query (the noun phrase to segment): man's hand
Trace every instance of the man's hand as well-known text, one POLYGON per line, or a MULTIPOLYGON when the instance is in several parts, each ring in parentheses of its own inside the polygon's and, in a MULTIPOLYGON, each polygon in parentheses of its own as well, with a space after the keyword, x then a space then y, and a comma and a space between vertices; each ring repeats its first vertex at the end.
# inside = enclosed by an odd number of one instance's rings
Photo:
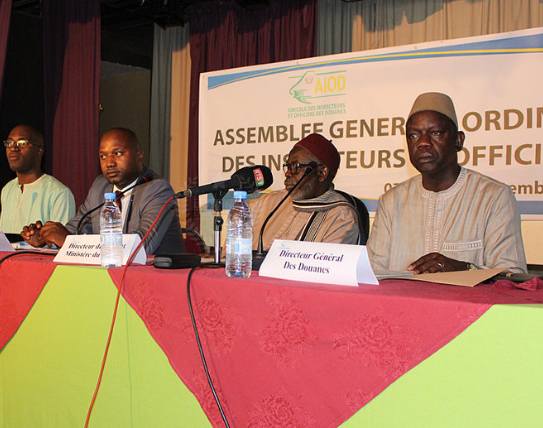
POLYGON ((36 222, 24 227, 20 234, 25 241, 29 244, 35 247, 42 247, 45 245, 45 241, 41 235, 41 229, 43 226, 40 220, 36 222))
POLYGON ((467 270, 468 267, 466 262, 460 261, 446 257, 439 253, 430 253, 423 256, 408 266, 408 270, 413 271, 414 274, 443 272, 467 270))
POLYGON ((55 243, 59 248, 64 244, 66 237, 70 234, 68 230, 60 223, 56 222, 49 222, 51 221, 45 223, 42 227, 40 231, 41 235, 45 241, 46 245, 50 247, 55 243))
POLYGON ((47 222, 43 226, 40 220, 37 222, 24 227, 21 235, 26 242, 35 247, 42 247, 46 244, 49 248, 54 244, 60 247, 64 244, 66 237, 69 233, 67 229, 60 223, 56 222, 47 222))

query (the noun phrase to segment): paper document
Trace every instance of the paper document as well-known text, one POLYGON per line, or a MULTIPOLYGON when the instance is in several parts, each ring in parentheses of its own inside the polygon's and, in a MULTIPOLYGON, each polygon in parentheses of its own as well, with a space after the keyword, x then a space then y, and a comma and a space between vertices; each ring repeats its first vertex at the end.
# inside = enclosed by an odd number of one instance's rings
POLYGON ((473 287, 485 281, 506 270, 502 268, 496 268, 494 269, 482 269, 466 271, 443 272, 414 275, 401 277, 402 279, 431 282, 452 285, 473 287))
POLYGON ((414 275, 412 271, 386 271, 374 270, 374 272, 375 276, 379 279, 394 278, 402 278, 406 276, 412 276, 414 275))
POLYGON ((0 251, 12 251, 14 250, 11 244, 3 232, 0 231, 0 251))

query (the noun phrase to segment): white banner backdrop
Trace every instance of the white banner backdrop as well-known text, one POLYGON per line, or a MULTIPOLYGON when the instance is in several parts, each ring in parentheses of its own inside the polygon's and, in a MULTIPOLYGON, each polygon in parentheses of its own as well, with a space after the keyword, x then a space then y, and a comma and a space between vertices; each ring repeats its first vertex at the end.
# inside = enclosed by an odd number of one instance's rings
MULTIPOLYGON (((455 103, 460 129, 466 133, 465 147, 459 158, 462 165, 493 177, 510 185, 518 200, 523 219, 543 219, 542 131, 543 117, 543 86, 540 81, 543 70, 543 28, 516 32, 390 48, 218 71, 202 74, 200 84, 199 179, 201 184, 227 179, 236 170, 246 165, 261 164, 269 166, 275 174, 272 189, 282 189, 284 177, 281 166, 295 142, 314 131, 332 139, 341 154, 341 163, 335 182, 336 187, 363 199, 370 211, 375 211, 378 198, 383 192, 417 173, 409 161, 405 140, 405 120, 414 100, 420 93, 434 91, 448 93, 455 103)), ((213 209, 213 197, 208 197, 208 208, 213 209)))

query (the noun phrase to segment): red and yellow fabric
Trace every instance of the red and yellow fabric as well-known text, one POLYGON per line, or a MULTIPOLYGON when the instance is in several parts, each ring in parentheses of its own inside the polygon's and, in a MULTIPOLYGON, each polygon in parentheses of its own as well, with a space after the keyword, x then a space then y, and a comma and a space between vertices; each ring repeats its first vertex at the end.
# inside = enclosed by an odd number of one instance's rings
MULTIPOLYGON (((83 427, 98 376, 111 320, 116 291, 106 270, 96 267, 58 266, 32 309, 11 340, 0 352, 0 428, 54 427, 83 427)), ((198 403, 172 370, 165 356, 135 313, 125 302, 121 301, 113 338, 100 391, 92 414, 90 427, 173 427, 184 426, 205 427, 210 425, 198 403)))
MULTIPOLYGON (((254 276, 247 281, 225 277, 224 270, 198 270, 193 276, 192 299, 208 365, 231 426, 270 427, 399 426, 485 426, 510 426, 513 419, 527 427, 541 424, 543 417, 534 407, 543 390, 543 370, 540 363, 543 345, 537 326, 543 321, 542 304, 503 305, 499 303, 542 303, 543 291, 509 290, 488 285, 466 288, 402 281, 383 281, 380 286, 336 287, 275 280, 254 276)), ((120 308, 102 384, 90 425, 124 427, 223 426, 202 369, 188 310, 186 292, 187 270, 164 271, 146 267, 129 267, 120 308)), ((111 319, 116 290, 107 271, 98 267, 58 266, 14 336, 0 352, 0 427, 55 426, 82 426, 95 385, 111 319)), ((25 266, 22 277, 31 276, 39 267, 39 262, 21 261, 25 266)), ((118 286, 122 268, 108 270, 118 286)), ((7 286, 0 282, 0 306, 7 286)), ((0 279, 9 265, 11 260, 0 266, 0 279)), ((6 321, 0 312, 0 327, 6 321)))

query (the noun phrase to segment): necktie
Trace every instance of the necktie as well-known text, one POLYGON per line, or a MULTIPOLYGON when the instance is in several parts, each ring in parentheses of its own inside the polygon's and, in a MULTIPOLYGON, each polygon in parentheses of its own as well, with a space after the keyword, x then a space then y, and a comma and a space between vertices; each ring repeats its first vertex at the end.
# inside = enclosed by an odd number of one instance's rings
POLYGON ((118 190, 115 192, 117 196, 116 197, 116 202, 121 212, 122 212, 122 198, 123 194, 122 191, 118 190))

